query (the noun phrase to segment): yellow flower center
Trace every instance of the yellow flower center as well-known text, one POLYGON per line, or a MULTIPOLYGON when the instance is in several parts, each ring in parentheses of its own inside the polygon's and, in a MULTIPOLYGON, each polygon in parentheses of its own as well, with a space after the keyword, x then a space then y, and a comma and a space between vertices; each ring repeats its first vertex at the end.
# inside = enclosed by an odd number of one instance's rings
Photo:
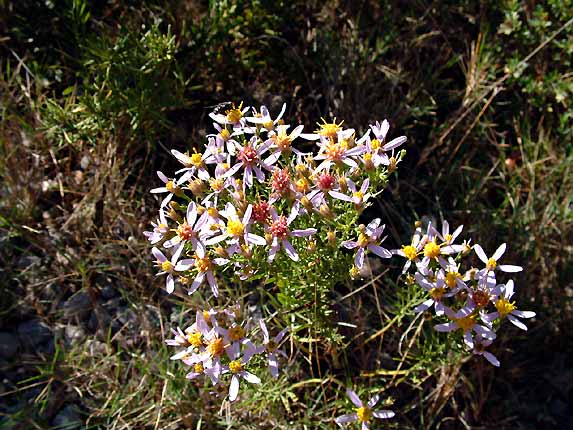
POLYGON ((224 343, 223 339, 218 337, 218 338, 213 339, 209 344, 206 349, 213 357, 222 355, 224 351, 224 343))
POLYGON ((228 334, 231 341, 239 341, 245 337, 245 330, 240 326, 236 326, 229 328, 228 334))
POLYGON ((216 208, 214 207, 209 207, 207 210, 208 215, 211 217, 216 217, 218 216, 218 212, 216 208))
POLYGON ((456 319, 456 322, 460 328, 464 331, 467 331, 471 329, 475 324, 476 320, 476 316, 472 315, 462 318, 456 319))
POLYGON ((323 124, 317 123, 317 124, 320 128, 320 129, 316 131, 316 133, 325 137, 333 138, 336 137, 338 130, 340 132, 343 121, 340 122, 340 124, 336 124, 336 118, 335 118, 333 123, 328 123, 323 119, 322 118, 323 124))
POLYGON ((371 420, 372 416, 372 409, 367 407, 368 406, 363 406, 361 407, 356 409, 356 413, 360 422, 367 422, 371 420))
POLYGON ((354 197, 359 199, 359 200, 361 204, 364 197, 364 193, 360 192, 362 191, 356 191, 358 192, 354 192, 353 195, 354 197))
POLYGON ((498 300, 495 304, 495 306, 501 318, 503 318, 507 315, 509 314, 516 309, 515 304, 515 302, 510 302, 503 298, 498 300))
POLYGON ((437 301, 440 301, 442 298, 445 291, 446 290, 442 287, 434 287, 436 288, 432 288, 429 293, 432 298, 437 301))
POLYGON ((191 165, 192 164, 196 167, 200 167, 203 163, 202 158, 202 154, 198 153, 195 153, 190 156, 191 165))
POLYGON ((231 133, 225 128, 221 130, 220 134, 221 138, 225 141, 229 140, 231 136, 231 133))
POLYGON ((415 247, 411 245, 405 245, 407 246, 402 246, 402 251, 406 257, 407 258, 412 261, 413 259, 414 261, 417 257, 417 251, 415 247))
POLYGON ((196 258, 194 265, 201 272, 206 272, 210 269, 211 265, 211 261, 207 258, 196 258))
POLYGON ((241 109, 243 104, 242 101, 238 107, 234 106, 230 109, 225 112, 226 113, 226 117, 229 122, 234 124, 239 123, 243 116, 241 109))
POLYGON ((170 193, 174 193, 179 190, 179 187, 171 180, 167 182, 165 186, 170 193))
POLYGON ((171 272, 174 268, 174 266, 170 261, 166 260, 161 263, 161 269, 166 272, 171 272))
POLYGON ((367 246, 369 243, 369 238, 366 234, 362 233, 360 233, 360 234, 357 241, 359 247, 363 248, 367 246))
POLYGON ((202 334, 198 332, 192 332, 187 335, 187 341, 192 345, 196 347, 200 347, 202 344, 202 334))
POLYGON ((372 150, 374 151, 378 150, 381 146, 381 144, 379 140, 377 139, 373 139, 370 144, 372 150))
POLYGON ((264 128, 266 128, 268 130, 273 130, 274 128, 274 124, 272 120, 266 121, 268 122, 263 123, 264 128))
POLYGON ((486 264, 486 268, 489 270, 494 270, 497 266, 497 262, 495 259, 491 258, 489 258, 486 264))
POLYGON ((213 179, 210 180, 210 186, 213 191, 220 191, 222 190, 224 186, 224 182, 223 180, 218 178, 218 179, 213 178, 213 179))
POLYGON ((229 220, 227 224, 227 233, 231 235, 232 236, 239 236, 243 235, 244 230, 244 226, 241 221, 237 220, 229 220))
POLYGON ((203 313, 203 317, 206 322, 209 323, 210 319, 210 315, 211 316, 209 312, 205 310, 201 313, 203 313))
POLYGON ((241 372, 243 369, 243 365, 240 360, 234 360, 229 363, 229 369, 231 373, 235 374, 241 372))
POLYGON ((194 371, 197 373, 203 373, 204 371, 204 367, 202 363, 201 362, 194 364, 194 371))
POLYGON ((434 241, 432 241, 427 243, 424 247, 424 254, 425 256, 430 258, 434 258, 438 257, 441 253, 439 245, 434 241))
POLYGON ((445 243, 450 243, 452 241, 453 237, 451 234, 446 234, 444 237, 445 243))
POLYGON ((274 137, 274 141, 278 148, 283 152, 289 149, 291 145, 292 141, 291 137, 287 134, 285 130, 283 129, 274 137))
POLYGON ((452 289, 457 285, 457 278, 461 278, 461 274, 458 272, 450 271, 446 273, 445 278, 445 282, 448 287, 452 289))
POLYGON ((297 191, 301 192, 302 193, 307 193, 309 190, 309 185, 308 181, 304 178, 301 178, 297 180, 295 184, 297 191))

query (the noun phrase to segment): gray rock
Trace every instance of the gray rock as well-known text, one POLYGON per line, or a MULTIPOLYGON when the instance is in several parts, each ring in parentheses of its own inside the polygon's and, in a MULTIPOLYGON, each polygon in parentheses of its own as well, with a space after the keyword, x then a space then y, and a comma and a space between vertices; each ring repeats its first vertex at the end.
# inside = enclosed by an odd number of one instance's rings
POLYGON ((39 320, 31 320, 20 323, 18 326, 17 331, 21 344, 27 348, 34 349, 44 343, 46 343, 52 339, 52 332, 49 326, 39 320))
POLYGON ((0 357, 7 359, 12 358, 16 353, 18 349, 19 343, 17 336, 10 333, 4 332, 0 332, 0 357))
POLYGON ((64 336, 65 342, 69 345, 75 345, 82 342, 86 338, 86 334, 83 328, 79 326, 71 325, 66 325, 64 332, 64 336))
POLYGON ((87 319, 92 308, 91 300, 88 294, 84 292, 80 291, 72 296, 63 304, 64 318, 68 319, 75 318, 82 320, 87 319))
POLYGON ((71 430, 80 429, 83 425, 80 413, 77 407, 73 405, 66 405, 57 414, 52 421, 52 426, 59 430, 71 430))

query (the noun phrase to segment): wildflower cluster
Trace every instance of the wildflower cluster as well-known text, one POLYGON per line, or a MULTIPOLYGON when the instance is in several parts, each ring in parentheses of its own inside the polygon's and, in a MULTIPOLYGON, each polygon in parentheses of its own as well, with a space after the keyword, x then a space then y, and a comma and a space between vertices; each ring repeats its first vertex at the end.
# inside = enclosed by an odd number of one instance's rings
MULTIPOLYGON (((342 128, 342 123, 323 121, 313 133, 304 134, 302 124, 292 127, 283 122, 284 107, 275 119, 264 106, 258 111, 233 105, 225 113, 213 112, 210 116, 214 122, 214 133, 207 136, 207 142, 202 152, 184 153, 172 149, 172 155, 183 165, 172 178, 157 172, 164 186, 153 189, 152 193, 164 195, 157 222, 152 231, 144 232, 153 247, 152 252, 160 275, 166 275, 166 289, 170 294, 179 283, 191 294, 207 283, 216 298, 219 294, 218 278, 238 274, 241 280, 262 276, 293 272, 285 264, 284 255, 290 261, 304 260, 302 264, 320 261, 320 250, 343 247, 355 250, 353 274, 363 266, 365 253, 371 252, 383 258, 391 258, 391 253, 381 246, 383 226, 378 219, 356 230, 356 220, 372 198, 385 184, 388 174, 394 171, 403 154, 394 151, 407 140, 404 136, 386 142, 389 122, 375 123, 358 139, 355 130, 342 128), (279 255, 284 263, 275 263, 279 255)), ((340 259, 346 259, 347 253, 338 253, 340 259)))
POLYGON ((253 384, 261 384, 260 378, 248 370, 254 357, 263 355, 272 377, 277 378, 279 373, 278 362, 278 355, 286 356, 285 352, 278 349, 288 329, 284 329, 271 339, 264 320, 259 320, 260 331, 256 332, 257 326, 250 318, 242 318, 240 305, 219 311, 212 309, 197 312, 195 322, 184 330, 178 327, 172 331, 175 337, 166 341, 168 345, 182 348, 170 359, 180 361, 191 368, 187 375, 187 379, 206 378, 213 384, 215 393, 220 394, 228 392, 229 400, 234 401, 238 395, 241 379, 253 384), (253 335, 258 335, 258 342, 253 335))
POLYGON ((472 246, 469 241, 456 243, 463 226, 450 233, 449 223, 444 221, 440 232, 430 223, 425 231, 422 230, 421 223, 417 223, 411 243, 392 252, 407 259, 403 270, 409 283, 418 285, 427 292, 428 299, 415 308, 415 312, 423 312, 433 308, 436 316, 448 319, 446 323, 439 324, 434 327, 437 331, 444 332, 462 331, 464 345, 475 354, 482 355, 493 365, 500 366, 499 360, 487 349, 496 337, 496 333, 506 319, 524 331, 528 329, 519 318, 531 318, 535 316, 535 312, 518 310, 514 301, 511 300, 514 293, 514 281, 509 279, 505 284, 498 283, 497 275, 501 272, 512 273, 523 271, 521 266, 500 264, 500 260, 505 252, 506 244, 502 244, 489 258, 478 243, 472 246), (461 267, 462 261, 471 255, 472 249, 483 264, 482 268, 470 267, 464 271, 461 267))

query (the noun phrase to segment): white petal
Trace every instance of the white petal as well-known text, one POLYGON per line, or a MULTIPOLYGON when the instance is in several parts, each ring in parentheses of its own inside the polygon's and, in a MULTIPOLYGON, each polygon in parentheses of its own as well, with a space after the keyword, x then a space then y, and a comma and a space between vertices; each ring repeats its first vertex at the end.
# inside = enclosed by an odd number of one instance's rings
POLYGON ((231 402, 237 399, 240 384, 239 379, 237 375, 233 375, 231 380, 229 392, 229 399, 231 402))
POLYGON ((500 265, 498 266, 499 270, 500 270, 507 273, 513 273, 522 271, 524 269, 520 266, 512 265, 500 265))
POLYGON ((253 384, 260 384, 261 382, 260 378, 259 378, 255 375, 247 371, 245 371, 241 373, 241 375, 244 379, 253 384))
POLYGON ((358 417, 356 413, 352 413, 354 414, 346 414, 336 418, 335 421, 338 424, 343 424, 356 421, 358 420, 358 417))
POLYGON ((504 243, 500 245, 493 255, 492 258, 497 261, 504 253, 506 249, 506 244, 504 243))
POLYGON ((483 355, 492 365, 498 367, 500 366, 500 362, 492 353, 485 351, 484 350, 483 355))
POLYGON ((483 263, 487 263, 488 259, 485 253, 482 248, 479 244, 476 244, 474 247, 474 251, 475 251, 478 257, 483 263))
POLYGON ((352 390, 348 388, 346 391, 346 393, 347 395, 354 405, 358 407, 362 407, 364 405, 363 404, 356 393, 352 390))
POLYGON ((393 411, 387 410, 380 410, 378 411, 374 411, 373 414, 374 417, 382 419, 387 419, 391 418, 395 416, 395 414, 393 411))

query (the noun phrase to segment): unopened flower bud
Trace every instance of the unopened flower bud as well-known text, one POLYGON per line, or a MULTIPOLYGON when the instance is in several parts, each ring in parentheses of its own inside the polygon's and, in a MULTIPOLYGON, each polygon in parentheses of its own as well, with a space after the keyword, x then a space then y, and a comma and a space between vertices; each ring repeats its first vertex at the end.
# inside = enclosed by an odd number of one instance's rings
POLYGON ((317 251, 316 250, 317 244, 315 240, 314 239, 310 239, 308 242, 307 249, 311 252, 317 251))
POLYGON ((189 182, 188 187, 188 188, 195 196, 199 196, 203 194, 204 190, 204 184, 202 180, 198 178, 194 180, 189 182))
POLYGON ((422 226, 422 222, 420 220, 416 220, 414 224, 416 228, 420 228, 422 226))
POLYGON ((320 206, 319 211, 320 215, 321 215, 326 218, 330 218, 332 217, 332 213, 330 209, 327 204, 324 203, 320 206))
POLYGON ((332 230, 329 230, 327 233, 327 239, 328 243, 332 246, 336 246, 336 232, 332 230))
POLYGON ((358 279, 360 276, 360 271, 354 264, 349 271, 349 273, 352 279, 358 279))

